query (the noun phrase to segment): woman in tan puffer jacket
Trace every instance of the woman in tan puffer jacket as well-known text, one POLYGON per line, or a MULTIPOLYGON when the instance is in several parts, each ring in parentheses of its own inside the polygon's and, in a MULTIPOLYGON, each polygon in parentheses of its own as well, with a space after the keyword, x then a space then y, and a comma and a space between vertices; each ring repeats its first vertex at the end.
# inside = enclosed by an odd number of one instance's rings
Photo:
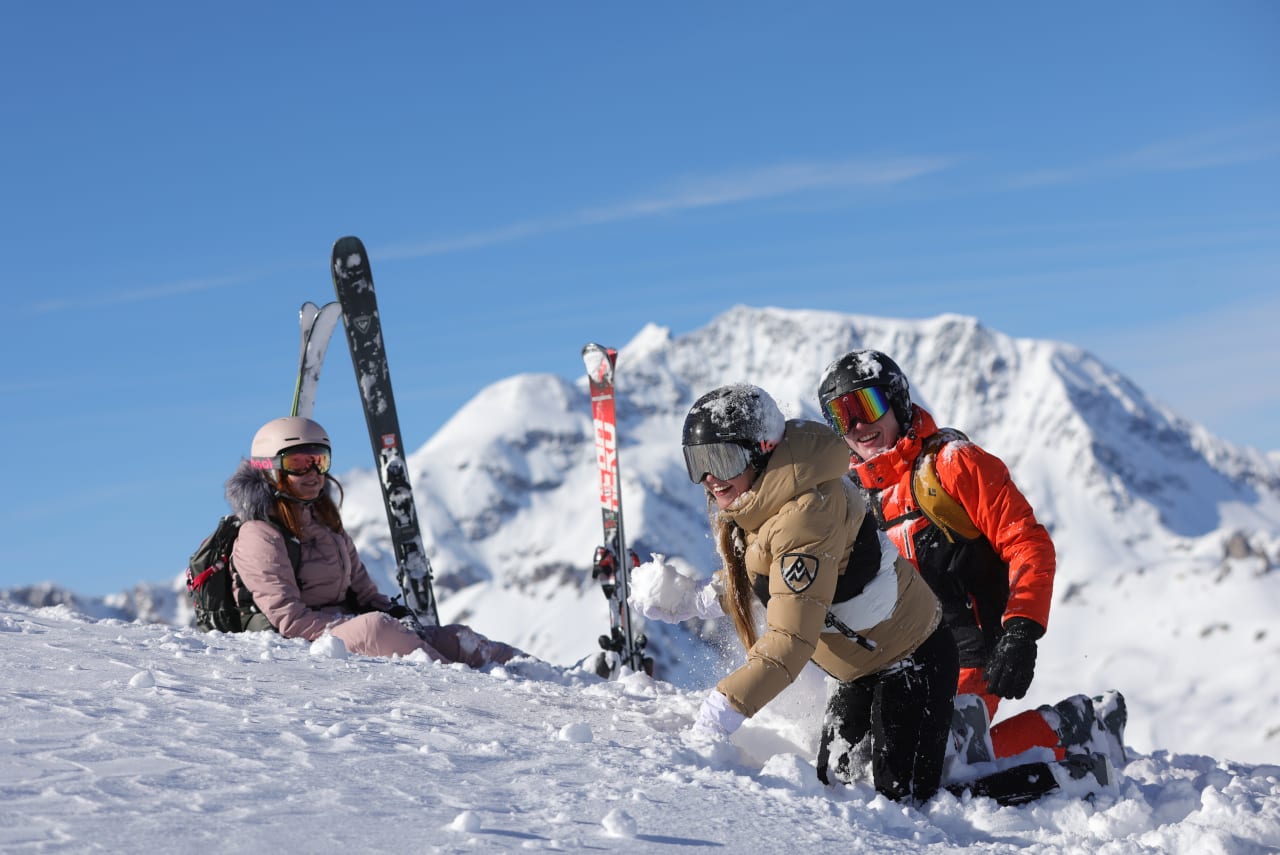
POLYGON ((724 565, 711 589, 724 591, 717 604, 731 616, 747 652, 747 663, 724 678, 705 700, 694 728, 715 735, 728 735, 794 681, 809 660, 839 681, 829 699, 818 763, 818 775, 826 783, 828 767, 842 780, 850 780, 857 747, 869 748, 874 786, 889 798, 921 803, 938 790, 952 715, 958 660, 954 642, 943 628, 937 600, 918 574, 879 536, 858 495, 845 478, 849 450, 823 424, 785 420, 768 392, 749 384, 719 387, 696 401, 685 421, 682 442, 689 477, 707 491, 712 526, 724 565), (765 606, 765 632, 758 633, 752 608, 757 601, 765 606), (849 713, 864 706, 874 713, 866 719, 849 713))
POLYGON ((339 484, 328 472, 331 460, 330 442, 322 426, 307 418, 290 417, 270 421, 255 434, 249 460, 243 461, 227 483, 227 499, 242 523, 232 554, 238 601, 245 590, 251 595, 254 613, 247 623, 247 630, 274 630, 288 638, 316 639, 326 633, 340 639, 352 653, 376 656, 407 655, 419 649, 434 661, 461 662, 473 667, 506 661, 522 653, 515 648, 488 639, 463 625, 412 629, 400 620, 414 624, 407 609, 384 596, 367 572, 350 537, 345 533, 333 491, 342 492, 339 484), (300 558, 296 574, 286 539, 291 539, 300 558))

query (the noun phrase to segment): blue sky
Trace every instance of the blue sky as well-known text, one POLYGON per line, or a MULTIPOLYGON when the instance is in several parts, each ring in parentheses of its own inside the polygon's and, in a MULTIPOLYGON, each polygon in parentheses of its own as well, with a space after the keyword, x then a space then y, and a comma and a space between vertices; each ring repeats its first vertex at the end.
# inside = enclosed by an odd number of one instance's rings
MULTIPOLYGON (((362 236, 372 254, 403 432, 415 449, 486 384, 519 372, 581 373, 578 349, 588 339, 621 346, 649 321, 686 333, 738 302, 911 318, 963 312, 1009 335, 1068 341, 1088 348, 1175 409, 1235 442, 1278 450, 1280 322, 1280 5, 1271 2, 894 4, 846 3, 378 3, 176 4, 17 4, 6 10, 0 153, 7 168, 0 224, 5 273, 1 444, 11 476, 1 503, 0 587, 51 579, 90 594, 173 577, 225 507, 221 488, 260 423, 288 411, 297 364, 297 306, 331 299, 328 248, 342 234, 362 236)), ((337 471, 368 466, 368 449, 349 362, 337 339, 319 391, 317 415, 335 437, 337 471)))

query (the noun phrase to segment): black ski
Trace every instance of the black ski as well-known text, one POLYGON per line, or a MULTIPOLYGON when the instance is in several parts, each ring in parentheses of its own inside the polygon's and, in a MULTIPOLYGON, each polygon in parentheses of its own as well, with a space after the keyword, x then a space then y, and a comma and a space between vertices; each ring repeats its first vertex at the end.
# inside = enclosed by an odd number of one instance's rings
POLYGON ((1060 791, 1081 798, 1090 799, 1107 790, 1115 791, 1118 786, 1115 769, 1107 755, 1099 753, 1066 755, 1062 760, 1030 762, 988 774, 976 780, 950 784, 945 788, 960 798, 969 795, 990 798, 1002 805, 1009 806, 1024 804, 1060 791))
POLYGON ((618 462, 614 379, 617 351, 591 342, 581 350, 589 383, 600 480, 599 494, 602 511, 604 548, 598 549, 592 575, 600 582, 609 606, 611 623, 609 635, 602 635, 599 640, 603 652, 596 657, 595 672, 603 677, 616 676, 619 666, 625 665, 637 673, 642 670, 653 675, 653 659, 644 655, 645 637, 633 631, 628 599, 632 552, 627 550, 623 520, 618 462))
POLYGON ((332 271, 335 290, 342 309, 342 315, 380 482, 397 565, 397 581, 405 597, 405 604, 425 625, 436 626, 439 620, 432 584, 432 569, 424 550, 399 427, 369 260, 363 244, 358 238, 348 236, 335 242, 332 253, 332 271))

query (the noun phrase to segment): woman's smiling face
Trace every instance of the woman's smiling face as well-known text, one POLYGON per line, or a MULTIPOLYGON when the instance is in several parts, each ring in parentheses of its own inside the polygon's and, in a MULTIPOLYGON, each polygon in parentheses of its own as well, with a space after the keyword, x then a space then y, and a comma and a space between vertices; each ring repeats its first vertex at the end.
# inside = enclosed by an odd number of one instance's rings
POLYGON ((755 470, 749 465, 743 472, 729 480, 722 480, 709 473, 703 479, 703 485, 713 496, 719 509, 723 510, 732 505, 734 501, 749 489, 755 476, 755 470))

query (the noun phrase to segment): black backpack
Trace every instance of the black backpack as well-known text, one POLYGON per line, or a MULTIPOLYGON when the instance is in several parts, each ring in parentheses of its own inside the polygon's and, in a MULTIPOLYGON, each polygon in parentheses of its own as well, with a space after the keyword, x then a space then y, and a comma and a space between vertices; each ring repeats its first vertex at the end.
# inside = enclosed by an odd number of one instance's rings
MULTIPOLYGON (((242 587, 237 601, 233 585, 235 572, 231 559, 232 550, 242 522, 235 514, 221 517, 216 528, 190 557, 186 574, 187 596, 195 614, 196 626, 203 631, 242 632, 253 615, 259 612, 249 592, 242 587)), ((284 534, 287 551, 296 577, 301 563, 301 547, 297 539, 275 521, 270 521, 284 534)))

